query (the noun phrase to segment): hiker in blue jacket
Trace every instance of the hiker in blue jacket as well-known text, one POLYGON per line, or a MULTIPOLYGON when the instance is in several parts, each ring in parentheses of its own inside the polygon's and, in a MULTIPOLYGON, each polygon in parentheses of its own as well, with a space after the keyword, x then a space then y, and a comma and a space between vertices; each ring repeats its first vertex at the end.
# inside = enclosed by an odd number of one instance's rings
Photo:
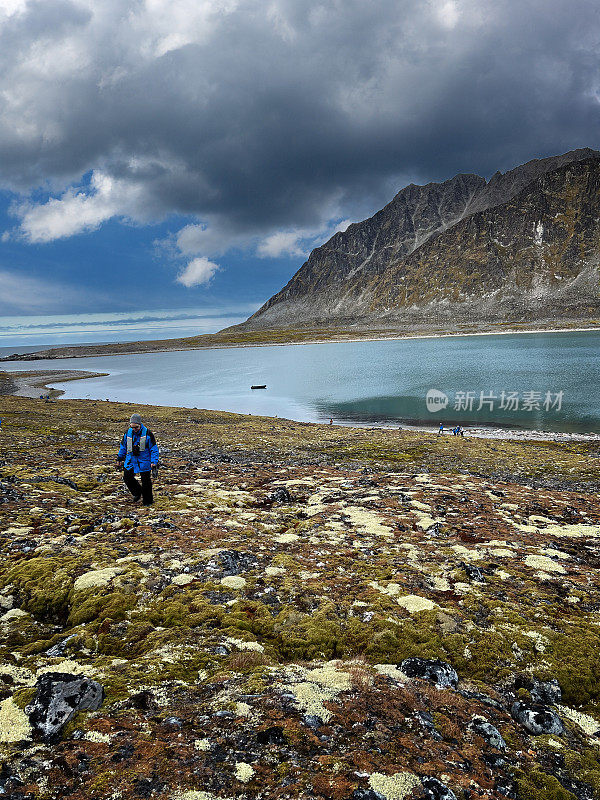
POLYGON ((144 506, 153 504, 152 482, 151 477, 156 478, 158 474, 159 451, 154 434, 143 424, 140 413, 133 413, 130 419, 130 426, 122 439, 117 458, 117 469, 123 469, 123 480, 133 497, 133 502, 137 502, 142 498, 144 506), (141 484, 133 476, 139 472, 141 484))

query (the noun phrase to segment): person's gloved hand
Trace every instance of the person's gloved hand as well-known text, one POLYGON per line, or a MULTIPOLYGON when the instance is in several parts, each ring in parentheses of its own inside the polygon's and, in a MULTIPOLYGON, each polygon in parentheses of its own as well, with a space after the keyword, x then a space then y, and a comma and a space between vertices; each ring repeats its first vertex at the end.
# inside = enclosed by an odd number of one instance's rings
POLYGON ((153 480, 157 479, 158 475, 158 465, 152 465, 151 468, 151 476, 153 480))
POLYGON ((124 467, 124 461, 120 460, 117 460, 115 466, 116 471, 122 471, 124 467))

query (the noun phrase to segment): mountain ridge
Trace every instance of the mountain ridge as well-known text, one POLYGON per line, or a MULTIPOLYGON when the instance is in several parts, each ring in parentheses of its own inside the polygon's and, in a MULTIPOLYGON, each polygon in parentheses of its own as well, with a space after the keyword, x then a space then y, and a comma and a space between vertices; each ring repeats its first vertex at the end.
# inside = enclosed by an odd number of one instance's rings
MULTIPOLYGON (((438 268, 440 260, 450 260, 456 265, 458 285, 467 283, 471 296, 478 296, 477 287, 462 274, 461 264, 456 262, 456 247, 461 247, 471 265, 474 257, 469 240, 457 241, 454 229, 479 214, 494 215, 494 209, 506 208, 514 217, 501 225, 505 233, 512 223, 520 238, 516 250, 527 245, 527 232, 517 225, 520 211, 513 203, 518 196, 524 203, 527 194, 550 174, 558 173, 585 161, 596 172, 600 163, 600 153, 587 147, 544 159, 534 159, 504 173, 496 172, 488 181, 474 174, 460 174, 441 183, 431 183, 421 186, 410 184, 399 191, 390 202, 370 218, 351 225, 314 250, 288 283, 243 324, 225 330, 238 331, 290 327, 307 323, 337 326, 378 324, 384 320, 406 322, 423 310, 422 304, 412 302, 413 296, 431 287, 430 273, 438 268), (419 273, 412 276, 410 298, 393 291, 394 280, 406 282, 405 266, 419 273), (429 252, 435 260, 429 263, 421 256, 429 252)), ((452 318, 452 310, 468 320, 527 318, 527 303, 518 303, 517 290, 512 302, 491 303, 475 301, 469 314, 460 306, 459 297, 443 290, 444 307, 427 306, 431 323, 452 318)), ((512 274, 506 263, 499 270, 512 279, 511 288, 524 284, 522 272, 526 267, 519 262, 520 275, 512 274)), ((555 213, 564 213, 575 198, 566 196, 559 185, 552 185, 563 205, 555 213)), ((596 263, 585 284, 588 300, 597 280, 596 263)), ((585 215, 593 229, 595 225, 591 209, 598 201, 588 197, 585 215)), ((555 227, 544 215, 545 198, 538 196, 540 216, 545 218, 545 230, 555 227)), ((479 243, 478 259, 483 258, 481 231, 470 228, 479 243)), ((596 313, 596 305, 587 303, 581 314, 596 313)), ((551 315, 566 309, 546 302, 551 315)), ((531 322, 536 318, 536 308, 545 304, 533 303, 531 322)), ((597 244, 587 242, 588 256, 597 244)), ((497 267, 502 259, 490 259, 497 267)), ((482 301, 485 293, 480 289, 478 299, 482 301)), ((557 298, 564 297, 565 291, 558 291, 557 298)), ((493 284, 497 293, 502 288, 493 284)))

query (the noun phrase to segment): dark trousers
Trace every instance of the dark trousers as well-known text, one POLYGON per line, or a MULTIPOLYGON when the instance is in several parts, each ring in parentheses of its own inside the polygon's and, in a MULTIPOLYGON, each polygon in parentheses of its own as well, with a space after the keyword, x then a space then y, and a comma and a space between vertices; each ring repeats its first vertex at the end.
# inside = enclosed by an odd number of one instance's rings
POLYGON ((153 498, 151 476, 150 471, 140 473, 141 484, 134 478, 134 469, 124 469, 123 478, 125 484, 136 500, 141 496, 145 505, 149 505, 153 503, 153 498))

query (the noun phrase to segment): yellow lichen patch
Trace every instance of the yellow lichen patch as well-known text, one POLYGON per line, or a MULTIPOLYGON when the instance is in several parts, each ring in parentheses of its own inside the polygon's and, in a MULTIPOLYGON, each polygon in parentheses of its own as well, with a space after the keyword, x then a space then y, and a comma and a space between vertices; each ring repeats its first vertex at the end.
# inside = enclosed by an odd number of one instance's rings
POLYGON ((278 536, 274 538, 274 542, 275 541, 279 543, 290 543, 296 541, 300 538, 297 534, 291 533, 286 533, 278 536))
POLYGON ((16 742, 31 738, 31 729, 28 718, 21 709, 20 710, 10 697, 0 703, 0 743, 7 743, 16 742))
POLYGON ((367 510, 358 506, 344 506, 343 513, 354 527, 368 534, 382 537, 383 538, 390 538, 393 534, 392 530, 389 526, 382 523, 379 514, 367 510))
POLYGON ((15 608, 8 611, 0 617, 0 621, 6 623, 20 619, 29 616, 28 612, 21 610, 23 609, 15 608))
POLYGON ((95 674, 95 669, 89 666, 83 665, 71 660, 66 659, 48 666, 47 665, 37 670, 37 675, 39 676, 48 672, 57 672, 73 674, 84 674, 88 675, 95 674))
POLYGON ((526 525, 520 524, 506 517, 505 519, 522 532, 536 533, 540 532, 557 537, 576 538, 600 538, 600 525, 582 524, 584 523, 559 525, 553 521, 549 524, 526 525))
POLYGON ((224 576, 220 581, 222 585, 232 589, 242 589, 246 586, 246 581, 243 577, 239 576, 224 576))
POLYGON ((228 800, 228 798, 217 798, 215 794, 199 790, 179 790, 171 795, 171 800, 228 800))
POLYGON ((307 715, 318 716, 326 723, 331 717, 331 713, 323 704, 332 700, 342 691, 347 691, 352 687, 349 673, 337 670, 340 662, 334 661, 325 664, 321 667, 310 670, 300 667, 290 667, 287 672, 290 677, 300 679, 294 683, 286 685, 286 689, 293 693, 297 704, 307 715))
POLYGON ((241 650, 249 650, 259 652, 263 652, 264 648, 259 642, 251 641, 246 641, 239 639, 228 637, 227 642, 234 645, 241 650))
POLYGON ((253 777, 255 773, 254 768, 249 764, 245 762, 237 762, 235 768, 235 778, 241 782, 246 783, 250 781, 253 777))
POLYGON ((400 593, 401 589, 400 585, 396 583, 390 583, 386 586, 382 586, 376 581, 370 581, 369 585, 384 594, 391 596, 396 596, 400 593))
POLYGON ((12 665, 8 664, 0 664, 0 676, 9 676, 13 683, 22 686, 33 686, 35 683, 35 675, 30 670, 12 665))
POLYGON ((392 775, 384 775, 380 773, 373 773, 369 778, 369 783, 371 788, 383 796, 387 800, 404 800, 420 782, 419 778, 414 774, 406 772, 399 772, 392 775))
POLYGON ((97 731, 87 731, 84 735, 84 739, 96 743, 110 743, 111 739, 110 735, 97 731))
POLYGON ((437 604, 427 598, 416 595, 407 595, 397 599, 397 603, 407 611, 412 614, 424 611, 429 611, 437 607, 437 604))
POLYGON ((552 572, 562 574, 566 574, 565 568, 560 564, 545 556, 532 554, 525 558, 525 564, 530 567, 547 573, 552 572))
POLYGON ((269 576, 277 576, 285 574, 286 570, 282 567, 270 566, 265 569, 265 574, 269 576))
POLYGON ((187 574, 183 573, 174 577, 171 582, 174 585, 180 586, 184 586, 190 583, 195 579, 194 576, 187 574))
POLYGON ((452 550, 463 560, 468 561, 472 561, 479 560, 483 557, 482 553, 475 548, 468 548, 462 545, 452 545, 452 550))
POLYGON ((210 750, 210 740, 207 738, 201 738, 203 739, 198 739, 194 741, 194 746, 196 750, 202 751, 206 751, 210 750))
POLYGON ((22 536, 29 533, 34 529, 31 527, 21 527, 18 526, 14 527, 10 527, 2 531, 2 535, 7 536, 22 536))
POLYGON ((451 591, 451 585, 447 579, 439 576, 433 576, 431 580, 432 587, 439 591, 451 591))
POLYGON ((122 571, 118 568, 102 568, 104 569, 95 570, 85 573, 75 580, 74 587, 75 591, 80 591, 96 587, 100 587, 106 585, 118 575, 122 571))
POLYGON ((375 664, 374 669, 380 674, 385 675, 401 683, 403 683, 407 680, 407 676, 394 664, 375 664))
POLYGON ((559 714, 573 722, 587 734, 587 735, 597 737, 600 730, 600 723, 591 716, 565 706, 557 704, 556 707, 559 712, 559 714))
POLYGON ((546 646, 550 643, 549 640, 537 631, 525 631, 524 635, 530 638, 534 641, 534 645, 537 652, 542 653, 546 651, 546 646))
POLYGON ((572 557, 562 551, 551 548, 546 548, 544 551, 545 554, 551 557, 566 560, 570 559, 572 557))

